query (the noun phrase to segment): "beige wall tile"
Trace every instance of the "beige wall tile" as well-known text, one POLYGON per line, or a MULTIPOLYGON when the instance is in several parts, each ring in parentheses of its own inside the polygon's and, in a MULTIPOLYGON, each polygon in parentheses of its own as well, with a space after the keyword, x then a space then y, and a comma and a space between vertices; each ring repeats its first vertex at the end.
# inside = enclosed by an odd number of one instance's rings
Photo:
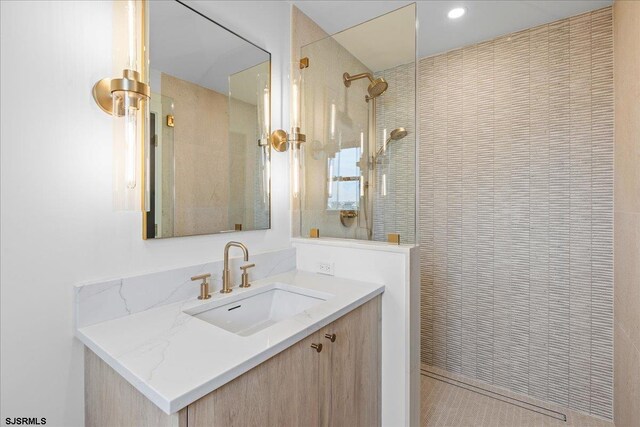
POLYGON ((615 278, 614 293, 615 297, 614 308, 615 326, 614 349, 614 422, 619 427, 640 425, 640 214, 640 81, 638 77, 640 73, 640 2, 616 0, 614 4, 614 62, 615 106, 615 200, 614 206, 615 218, 614 262, 615 278))
POLYGON ((640 351, 633 345, 623 329, 617 323, 615 328, 614 377, 614 422, 617 427, 635 427, 639 425, 640 421, 640 351))
POLYGON ((228 103, 225 95, 163 73, 162 78, 162 93, 173 99, 175 107, 174 147, 175 181, 174 220, 174 235, 208 234, 228 229, 228 217, 229 185, 219 185, 227 182, 229 174, 228 123, 228 103))
POLYGON ((614 57, 615 71, 614 76, 615 98, 615 211, 626 211, 640 213, 640 81, 638 77, 640 73, 640 2, 627 0, 623 1, 619 0, 614 3, 614 57))
POLYGON ((640 214, 623 212, 615 212, 615 264, 614 268, 615 280, 615 291, 614 295, 615 301, 615 321, 626 333, 634 345, 640 349, 640 214))

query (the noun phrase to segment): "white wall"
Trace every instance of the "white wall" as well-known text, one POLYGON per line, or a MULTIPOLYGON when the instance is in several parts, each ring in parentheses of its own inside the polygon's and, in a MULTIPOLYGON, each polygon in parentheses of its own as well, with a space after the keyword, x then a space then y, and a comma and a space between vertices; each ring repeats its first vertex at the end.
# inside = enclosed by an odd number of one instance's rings
POLYGON ((382 295, 381 352, 381 414, 382 426, 420 426, 420 370, 419 353, 420 349, 419 264, 418 246, 404 245, 396 246, 385 243, 325 238, 321 239, 296 238, 292 240, 296 251, 297 269, 302 271, 317 272, 319 262, 333 263, 335 276, 385 285, 385 290, 382 295))
MULTIPOLYGON (((47 425, 72 426, 83 424, 83 364, 81 346, 72 335, 72 285, 78 282, 207 262, 221 258, 223 246, 231 237, 246 242, 253 253, 289 246, 290 226, 287 154, 274 154, 272 229, 241 234, 193 237, 155 241, 141 241, 141 214, 112 211, 111 172, 111 120, 94 104, 90 90, 96 80, 111 75, 111 2, 67 1, 41 2, 3 2, 1 6, 1 295, 1 417, 47 417, 47 425)), ((288 112, 279 100, 288 98, 285 71, 289 64, 289 4, 285 2, 193 2, 194 7, 271 52, 273 56, 273 126, 288 128, 288 112)))

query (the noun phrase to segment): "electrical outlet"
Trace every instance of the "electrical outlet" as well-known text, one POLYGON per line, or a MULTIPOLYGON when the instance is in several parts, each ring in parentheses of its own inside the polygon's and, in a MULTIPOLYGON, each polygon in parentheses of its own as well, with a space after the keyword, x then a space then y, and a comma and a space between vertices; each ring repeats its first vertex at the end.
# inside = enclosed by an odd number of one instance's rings
POLYGON ((335 263, 325 262, 319 262, 318 265, 317 272, 321 274, 329 275, 333 276, 335 275, 334 270, 335 263))

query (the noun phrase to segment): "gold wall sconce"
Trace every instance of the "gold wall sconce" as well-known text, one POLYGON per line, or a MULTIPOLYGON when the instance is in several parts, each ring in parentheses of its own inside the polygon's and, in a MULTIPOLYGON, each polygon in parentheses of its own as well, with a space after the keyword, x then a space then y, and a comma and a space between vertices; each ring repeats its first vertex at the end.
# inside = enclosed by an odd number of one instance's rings
POLYGON ((284 152, 289 148, 289 144, 293 142, 292 148, 300 148, 298 144, 306 142, 306 135, 301 132, 301 91, 303 82, 301 70, 305 69, 309 67, 309 58, 305 57, 300 60, 297 65, 292 67, 291 88, 291 132, 289 133, 281 129, 272 132, 269 139, 271 145, 277 152, 284 152))
POLYGON ((300 132, 300 118, 301 112, 300 106, 302 102, 302 70, 309 67, 309 58, 302 58, 297 66, 293 65, 291 72, 291 132, 288 133, 281 129, 274 131, 269 138, 269 141, 274 150, 280 153, 287 151, 290 143, 297 144, 291 148, 300 148, 299 144, 305 142, 307 139, 306 135, 300 132))
POLYGON ((291 171, 292 193, 294 198, 298 198, 300 193, 301 160, 301 146, 306 140, 306 135, 300 132, 300 128, 295 126, 290 134, 281 129, 272 132, 269 138, 269 142, 274 150, 278 152, 285 152, 291 145, 291 171))
POLYGON ((293 128, 291 133, 288 133, 281 129, 279 129, 273 132, 270 137, 270 141, 272 148, 279 152, 285 152, 289 147, 290 143, 296 143, 298 144, 306 142, 306 135, 301 133, 299 127, 295 127, 297 128, 293 128))
POLYGON ((289 137, 286 131, 282 130, 283 129, 278 129, 273 132, 270 136, 270 142, 273 149, 279 152, 283 152, 288 149, 289 137))
POLYGON ((126 116, 131 109, 136 110, 140 109, 141 102, 150 98, 150 89, 148 85, 140 81, 140 75, 137 71, 124 69, 122 78, 106 78, 102 79, 95 84, 92 91, 94 99, 100 108, 106 113, 114 116, 121 117, 126 116))
POLYGON ((145 192, 140 190, 141 177, 144 169, 144 156, 143 141, 147 116, 147 102, 150 97, 150 88, 147 82, 147 62, 148 55, 146 47, 147 29, 147 8, 146 0, 128 0, 114 3, 114 69, 122 70, 122 77, 101 79, 92 88, 93 97, 100 109, 114 118, 114 209, 119 210, 143 210, 145 205, 145 192))
POLYGON ((309 67, 309 59, 305 57, 291 67, 291 119, 291 132, 289 133, 281 129, 272 132, 269 138, 269 142, 274 150, 278 152, 284 152, 291 146, 291 174, 293 197, 298 198, 300 190, 301 160, 301 146, 306 140, 306 135, 301 132, 301 112, 303 77, 301 70, 305 69, 309 67))

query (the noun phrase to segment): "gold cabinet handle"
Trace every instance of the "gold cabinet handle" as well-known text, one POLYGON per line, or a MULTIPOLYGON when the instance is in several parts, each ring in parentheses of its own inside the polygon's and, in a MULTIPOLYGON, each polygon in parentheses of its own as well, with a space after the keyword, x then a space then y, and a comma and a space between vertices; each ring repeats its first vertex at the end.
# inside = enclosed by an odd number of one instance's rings
POLYGON ((312 345, 311 343, 311 348, 315 349, 318 353, 322 351, 323 345, 320 343, 317 344, 313 343, 312 345))
POLYGON ((336 338, 336 334, 335 333, 333 334, 327 334, 329 333, 325 334, 325 338, 329 339, 331 342, 335 342, 336 338))

